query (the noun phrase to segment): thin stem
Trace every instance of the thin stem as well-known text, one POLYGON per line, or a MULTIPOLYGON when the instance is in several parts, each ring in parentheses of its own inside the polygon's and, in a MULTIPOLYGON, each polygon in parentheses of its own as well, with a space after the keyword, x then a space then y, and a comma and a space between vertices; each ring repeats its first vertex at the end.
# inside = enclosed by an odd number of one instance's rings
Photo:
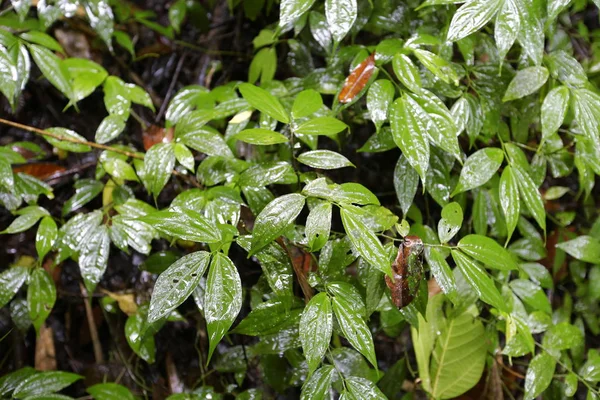
POLYGON ((44 136, 53 138, 59 140, 84 145, 103 150, 122 154, 135 159, 144 159, 143 155, 115 148, 105 145, 69 137, 53 133, 34 127, 22 124, 1 118, 0 119, 0 124, 11 126, 17 128, 44 136))

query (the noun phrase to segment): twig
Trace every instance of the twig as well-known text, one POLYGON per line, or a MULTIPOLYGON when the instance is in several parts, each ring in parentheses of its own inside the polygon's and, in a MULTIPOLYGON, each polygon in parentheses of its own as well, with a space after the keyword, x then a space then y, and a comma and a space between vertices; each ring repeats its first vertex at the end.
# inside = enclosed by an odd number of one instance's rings
MULTIPOLYGON (((90 334, 92 341, 95 359, 97 364, 103 363, 103 354, 101 345, 99 339, 97 328, 94 321, 92 311, 91 305, 91 301, 84 300, 84 304, 89 327, 90 334)), ((80 288, 83 296, 87 296, 87 292, 84 286, 80 282, 80 288)))
POLYGON ((34 127, 22 124, 1 118, 0 119, 0 124, 7 125, 44 136, 51 137, 58 140, 84 145, 103 150, 114 152, 138 159, 144 159, 143 155, 115 148, 105 145, 78 139, 67 137, 34 127))

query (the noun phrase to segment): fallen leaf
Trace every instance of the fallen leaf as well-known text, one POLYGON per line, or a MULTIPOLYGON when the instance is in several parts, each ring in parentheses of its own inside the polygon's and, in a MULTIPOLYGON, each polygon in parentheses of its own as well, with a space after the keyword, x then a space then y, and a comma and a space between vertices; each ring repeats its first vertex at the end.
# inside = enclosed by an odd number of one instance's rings
POLYGON ((347 103, 352 101, 361 91, 366 85, 374 72, 375 66, 375 52, 374 52, 356 67, 346 79, 343 87, 338 97, 339 103, 347 103))
POLYGON ((13 167, 13 173, 24 173, 32 176, 38 179, 43 180, 47 179, 54 176, 66 171, 66 168, 56 164, 50 163, 34 163, 30 164, 27 164, 16 167, 13 167))

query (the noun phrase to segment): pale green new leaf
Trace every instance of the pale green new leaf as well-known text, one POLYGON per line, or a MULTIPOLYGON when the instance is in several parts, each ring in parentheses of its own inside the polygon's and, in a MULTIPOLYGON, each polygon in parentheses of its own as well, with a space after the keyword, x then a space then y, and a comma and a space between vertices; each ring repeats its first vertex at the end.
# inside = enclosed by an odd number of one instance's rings
POLYGON ((381 79, 374 82, 369 88, 367 94, 367 106, 371 119, 378 130, 388 118, 388 110, 389 106, 393 100, 395 89, 391 81, 385 79, 381 79))
POLYGON ((253 107, 273 118, 283 123, 289 123, 290 121, 288 113, 278 99, 270 93, 263 89, 247 83, 241 83, 238 87, 240 92, 246 101, 253 107))

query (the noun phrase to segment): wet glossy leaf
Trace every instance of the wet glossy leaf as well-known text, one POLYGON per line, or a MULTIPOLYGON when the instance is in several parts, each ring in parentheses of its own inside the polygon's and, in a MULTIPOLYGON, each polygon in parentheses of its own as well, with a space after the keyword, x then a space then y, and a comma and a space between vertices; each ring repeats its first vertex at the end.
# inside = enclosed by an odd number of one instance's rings
POLYGON ((95 400, 113 400, 117 399, 128 400, 134 400, 134 397, 127 387, 116 383, 100 383, 87 388, 87 392, 92 395, 95 400))
POLYGON ((387 398, 380 390, 373 381, 361 377, 351 376, 345 380, 347 391, 357 399, 363 399, 368 400, 374 399, 386 400, 387 398))
POLYGON ((242 304, 242 290, 240 277, 234 264, 228 257, 221 253, 216 253, 213 257, 208 275, 204 306, 205 306, 205 316, 209 338, 209 345, 208 359, 210 359, 214 350, 222 338, 227 332, 240 311, 242 304))
POLYGON ((331 301, 328 295, 322 292, 313 297, 304 309, 300 322, 300 338, 302 342, 303 352, 309 368, 309 374, 312 374, 320 364, 329 346, 331 338, 333 326, 333 318, 331 301))
POLYGON ((357 313, 353 305, 343 298, 335 295, 332 300, 333 310, 342 332, 344 336, 352 346, 362 354, 373 366, 377 365, 373 341, 370 330, 360 314, 357 313))
POLYGON ((429 143, 426 136, 426 130, 421 121, 416 115, 425 112, 410 96, 403 96, 395 101, 391 106, 390 117, 390 123, 394 140, 398 146, 402 151, 403 155, 411 166, 415 169, 423 181, 429 165, 429 156, 430 154, 429 143))
POLYGON ((511 48, 517 38, 520 28, 521 23, 519 10, 515 0, 506 0, 497 15, 494 33, 494 37, 498 51, 499 58, 503 59, 511 48))
POLYGON ((47 136, 43 136, 45 140, 56 148, 73 152, 79 152, 77 153, 87 152, 91 152, 91 147, 86 144, 83 144, 87 141, 84 137, 71 130, 65 128, 55 127, 46 129, 47 131, 60 136, 67 139, 71 139, 81 141, 81 143, 75 143, 47 136))
POLYGON ((508 232, 508 236, 507 241, 509 241, 518 223, 520 212, 520 201, 517 182, 511 166, 510 165, 505 167, 500 179, 499 188, 499 196, 502 209, 506 219, 506 224, 508 232))
POLYGON ((289 24, 293 23, 311 8, 315 0, 282 0, 280 6, 280 11, 279 26, 283 28, 289 24))
POLYGON ((551 326, 549 330, 545 333, 542 344, 547 349, 563 351, 562 350, 571 349, 582 344, 584 340, 582 332, 578 327, 567 322, 562 322, 555 325, 551 326))
POLYGON ((186 86, 177 92, 177 93, 170 102, 165 115, 165 119, 171 124, 174 125, 178 123, 181 118, 188 114, 199 104, 203 103, 203 99, 208 102, 208 91, 205 87, 197 85, 189 85, 191 86, 186 86))
POLYGON ((67 68, 62 64, 60 59, 56 55, 46 48, 38 45, 29 45, 29 51, 35 62, 43 74, 45 78, 69 99, 73 98, 73 93, 70 81, 70 77, 67 68))
POLYGON ((551 314, 552 311, 551 306, 545 293, 539 286, 530 281, 521 279, 516 279, 511 281, 509 285, 514 292, 524 303, 538 310, 551 314))
POLYGON ((84 7, 87 15, 90 21, 90 24, 111 51, 112 51, 112 36, 114 29, 114 25, 112 9, 107 1, 103 0, 92 0, 85 2, 84 7))
POLYGON ((494 282, 485 270, 473 260, 457 250, 452 250, 451 253, 456 264, 469 284, 477 293, 481 300, 503 311, 507 311, 507 305, 496 287, 494 282))
POLYGON ((528 173, 524 171, 517 165, 513 165, 513 170, 519 189, 520 196, 527 208, 538 224, 545 232, 546 229, 546 215, 542 198, 540 192, 528 173))
POLYGON ((445 258, 439 250, 435 248, 431 248, 428 253, 427 260, 432 273, 436 281, 443 293, 447 295, 449 299, 456 303, 457 299, 457 288, 454 276, 445 258))
POLYGON ((480 29, 490 21, 502 6, 503 2, 499 0, 474 0, 464 4, 453 16, 447 36, 447 40, 456 41, 466 37, 480 29))
POLYGON ((238 140, 248 143, 256 145, 270 145, 288 142, 288 138, 281 134, 267 129, 257 128, 243 130, 231 138, 238 140))
POLYGON ((79 264, 82 276, 87 290, 90 295, 94 292, 96 286, 102 277, 107 266, 110 247, 110 240, 107 227, 104 224, 96 227, 86 236, 86 240, 82 245, 81 251, 79 257, 79 264))
POLYGON ((298 161, 313 168, 322 169, 336 169, 346 167, 356 167, 347 158, 340 154, 329 150, 315 150, 313 151, 309 151, 301 154, 297 157, 298 161))
POLYGON ((139 308, 137 313, 128 317, 125 326, 124 331, 126 339, 130 347, 138 357, 150 364, 154 363, 156 350, 153 332, 150 332, 146 316, 143 310, 147 308, 145 305, 143 308, 139 308))
POLYGON ((376 81, 369 87, 367 95, 367 106, 371 119, 377 128, 377 131, 387 119, 388 113, 388 109, 393 100, 395 89, 391 81, 385 79, 381 79, 376 81))
POLYGON ((18 398, 25 398, 31 396, 56 392, 83 378, 82 376, 77 374, 59 371, 49 371, 45 372, 41 372, 31 376, 21 382, 14 390, 13 397, 18 398))
POLYGON ((421 90, 421 79, 417 68, 411 60, 407 55, 401 53, 397 53, 393 59, 393 69, 396 76, 404 86, 415 93, 421 90))
POLYGON ((323 247, 329 238, 331 226, 332 210, 332 206, 330 202, 323 201, 314 206, 310 211, 306 221, 305 233, 308 241, 308 245, 311 251, 318 251, 323 247))
POLYGON ((179 33, 182 24, 185 19, 187 11, 187 6, 185 0, 178 0, 170 6, 168 13, 169 21, 175 32, 179 33))
POLYGON ((276 97, 270 93, 263 89, 247 83, 241 83, 238 87, 242 95, 247 101, 253 107, 273 118, 283 123, 289 123, 290 121, 288 113, 276 97))
POLYGON ((447 243, 461 228, 463 220, 463 212, 461 207, 456 201, 448 204, 442 209, 441 216, 442 217, 438 224, 438 236, 441 243, 447 243))
POLYGON ((139 218, 143 222, 147 223, 153 228, 166 235, 189 241, 208 243, 214 243, 221 240, 220 232, 212 221, 211 221, 198 212, 185 208, 175 211, 160 211, 151 213, 139 218))
POLYGON ((19 369, 12 372, 6 374, 0 378, 0 395, 6 396, 12 392, 20 383, 38 372, 35 369, 30 367, 24 367, 19 369))
POLYGON ((56 290, 54 282, 49 274, 42 268, 35 268, 30 277, 27 298, 29 314, 33 325, 38 333, 52 309, 56 300, 56 290))
POLYGON ((332 136, 348 128, 346 124, 339 120, 335 118, 329 117, 318 117, 309 120, 301 124, 294 129, 295 133, 307 135, 319 135, 332 136))
POLYGON ((529 67, 518 71, 516 75, 510 83, 504 95, 503 100, 505 102, 521 98, 530 94, 534 93, 547 81, 549 74, 548 70, 545 67, 539 66, 529 67))
POLYGON ((356 207, 346 206, 340 210, 340 213, 343 226, 353 246, 360 255, 370 264, 385 274, 391 276, 392 272, 388 256, 376 235, 364 224, 360 211, 356 207))
POLYGON ((189 297, 198 285, 210 261, 210 253, 203 251, 198 251, 187 255, 179 259, 164 271, 159 277, 156 282, 152 296, 148 316, 148 321, 152 323, 166 317, 189 297))
POLYGON ((469 156, 464 165, 460 175, 459 181, 451 196, 455 196, 456 194, 476 188, 486 183, 496 172, 500 166, 504 158, 504 154, 502 150, 498 148, 488 147, 479 150, 469 156))
POLYGON ((336 42, 341 42, 342 40, 351 29, 357 17, 358 8, 356 0, 325 0, 325 9, 326 17, 329 27, 329 29, 333 37, 336 42))
POLYGON ((259 336, 276 334, 283 330, 294 326, 299 323, 302 309, 298 308, 291 308, 298 306, 292 303, 293 299, 282 299, 274 298, 259 304, 231 331, 235 333, 253 336, 259 336))
POLYGON ((144 167, 142 180, 146 188, 154 197, 158 196, 170 178, 175 162, 174 147, 172 143, 159 143, 151 147, 146 154, 144 160, 144 167))
POLYGON ((565 86, 560 86, 551 90, 546 96, 542 105, 541 112, 542 134, 542 139, 547 139, 549 136, 558 131, 564 120, 568 107, 570 97, 568 88, 565 86))
POLYGON ((564 251, 568 254, 580 260, 592 263, 597 263, 600 259, 600 240, 594 237, 586 235, 582 235, 574 239, 557 244, 556 247, 564 251))
POLYGON ((0 233, 6 233, 11 234, 26 231, 34 225, 43 217, 49 215, 48 211, 38 206, 28 206, 17 211, 17 215, 19 215, 5 230, 0 233))
POLYGON ((0 307, 4 307, 15 295, 28 277, 28 269, 22 266, 15 266, 5 270, 0 273, 0 307))
POLYGON ((510 253, 501 246, 494 240, 485 236, 473 234, 471 234, 462 238, 458 243, 457 247, 464 252, 490 268, 501 270, 511 270, 518 269, 518 265, 510 255, 510 253))
POLYGON ((88 179, 83 179, 76 182, 74 186, 76 190, 74 195, 65 202, 62 211, 62 215, 65 216, 74 211, 77 210, 95 198, 104 189, 104 184, 100 181, 88 179))
POLYGON ((102 166, 107 173, 114 179, 117 184, 123 184, 125 180, 138 181, 138 177, 131 164, 121 159, 117 158, 110 158, 102 163, 102 166))
POLYGON ((394 170, 394 187, 403 213, 405 216, 412 204, 417 191, 419 180, 419 176, 416 171, 408 162, 405 156, 401 155, 394 170))
POLYGON ((521 0, 516 0, 517 7, 520 12, 521 28, 518 35, 518 40, 526 53, 535 65, 540 65, 542 61, 544 49, 544 30, 540 16, 543 12, 540 2, 521 0))
POLYGON ((116 138, 124 130, 126 123, 126 121, 121 115, 113 114, 105 117, 97 128, 95 136, 95 141, 98 143, 103 144, 111 141, 116 138))
POLYGON ((176 158, 178 162, 186 168, 193 173, 195 168, 195 164, 194 157, 191 151, 183 144, 179 143, 175 143, 174 152, 176 158))
POLYGON ((485 365, 486 353, 485 331, 482 323, 469 313, 464 313, 459 316, 450 320, 436 341, 431 360, 431 392, 434 397, 444 399, 457 397, 472 388, 480 379, 485 365), (461 360, 462 368, 457 368, 455 362, 461 360))
POLYGON ((194 129, 190 131, 183 132, 179 131, 181 134, 180 138, 185 145, 193 149, 211 156, 220 156, 228 158, 232 157, 233 154, 220 133, 216 130, 207 126, 194 129))
POLYGON ((548 55, 547 62, 552 76, 558 78, 563 83, 570 87, 581 87, 587 85, 587 76, 581 64, 572 56, 562 50, 554 51, 548 55))
POLYGON ((304 90, 297 95, 294 101, 291 114, 293 118, 301 118, 306 117, 316 112, 323 107, 323 101, 321 95, 316 91, 312 89, 308 89, 304 90))
POLYGON ((58 232, 56 223, 54 222, 53 218, 49 216, 42 217, 42 219, 38 228, 36 236, 36 250, 38 254, 38 259, 43 260, 45 256, 52 248, 52 247, 56 241, 58 232))
POLYGON ((318 369, 307 379, 302 388, 302 392, 300 398, 302 400, 325 400, 331 387, 331 383, 334 375, 336 372, 333 366, 329 365, 324 365, 318 369))
MULTIPOLYGON (((375 72, 375 53, 373 53, 362 62, 356 66, 348 76, 344 82, 344 85, 338 96, 338 101, 344 104, 352 102, 363 90, 375 72)), ((343 3, 341 0, 326 0, 329 2, 334 2, 343 3)), ((356 0, 351 0, 350 3, 354 2, 356 0)))
POLYGON ((525 392, 524 399, 533 399, 542 393, 549 385, 552 379, 555 370, 556 362, 552 356, 545 352, 540 352, 531 361, 527 370, 525 382, 525 392))
POLYGON ((252 240, 252 244, 249 256, 254 255, 268 244, 281 235, 295 220, 303 208, 305 203, 305 197, 300 194, 291 193, 277 198, 269 203, 260 213, 257 217, 255 223, 252 240))

